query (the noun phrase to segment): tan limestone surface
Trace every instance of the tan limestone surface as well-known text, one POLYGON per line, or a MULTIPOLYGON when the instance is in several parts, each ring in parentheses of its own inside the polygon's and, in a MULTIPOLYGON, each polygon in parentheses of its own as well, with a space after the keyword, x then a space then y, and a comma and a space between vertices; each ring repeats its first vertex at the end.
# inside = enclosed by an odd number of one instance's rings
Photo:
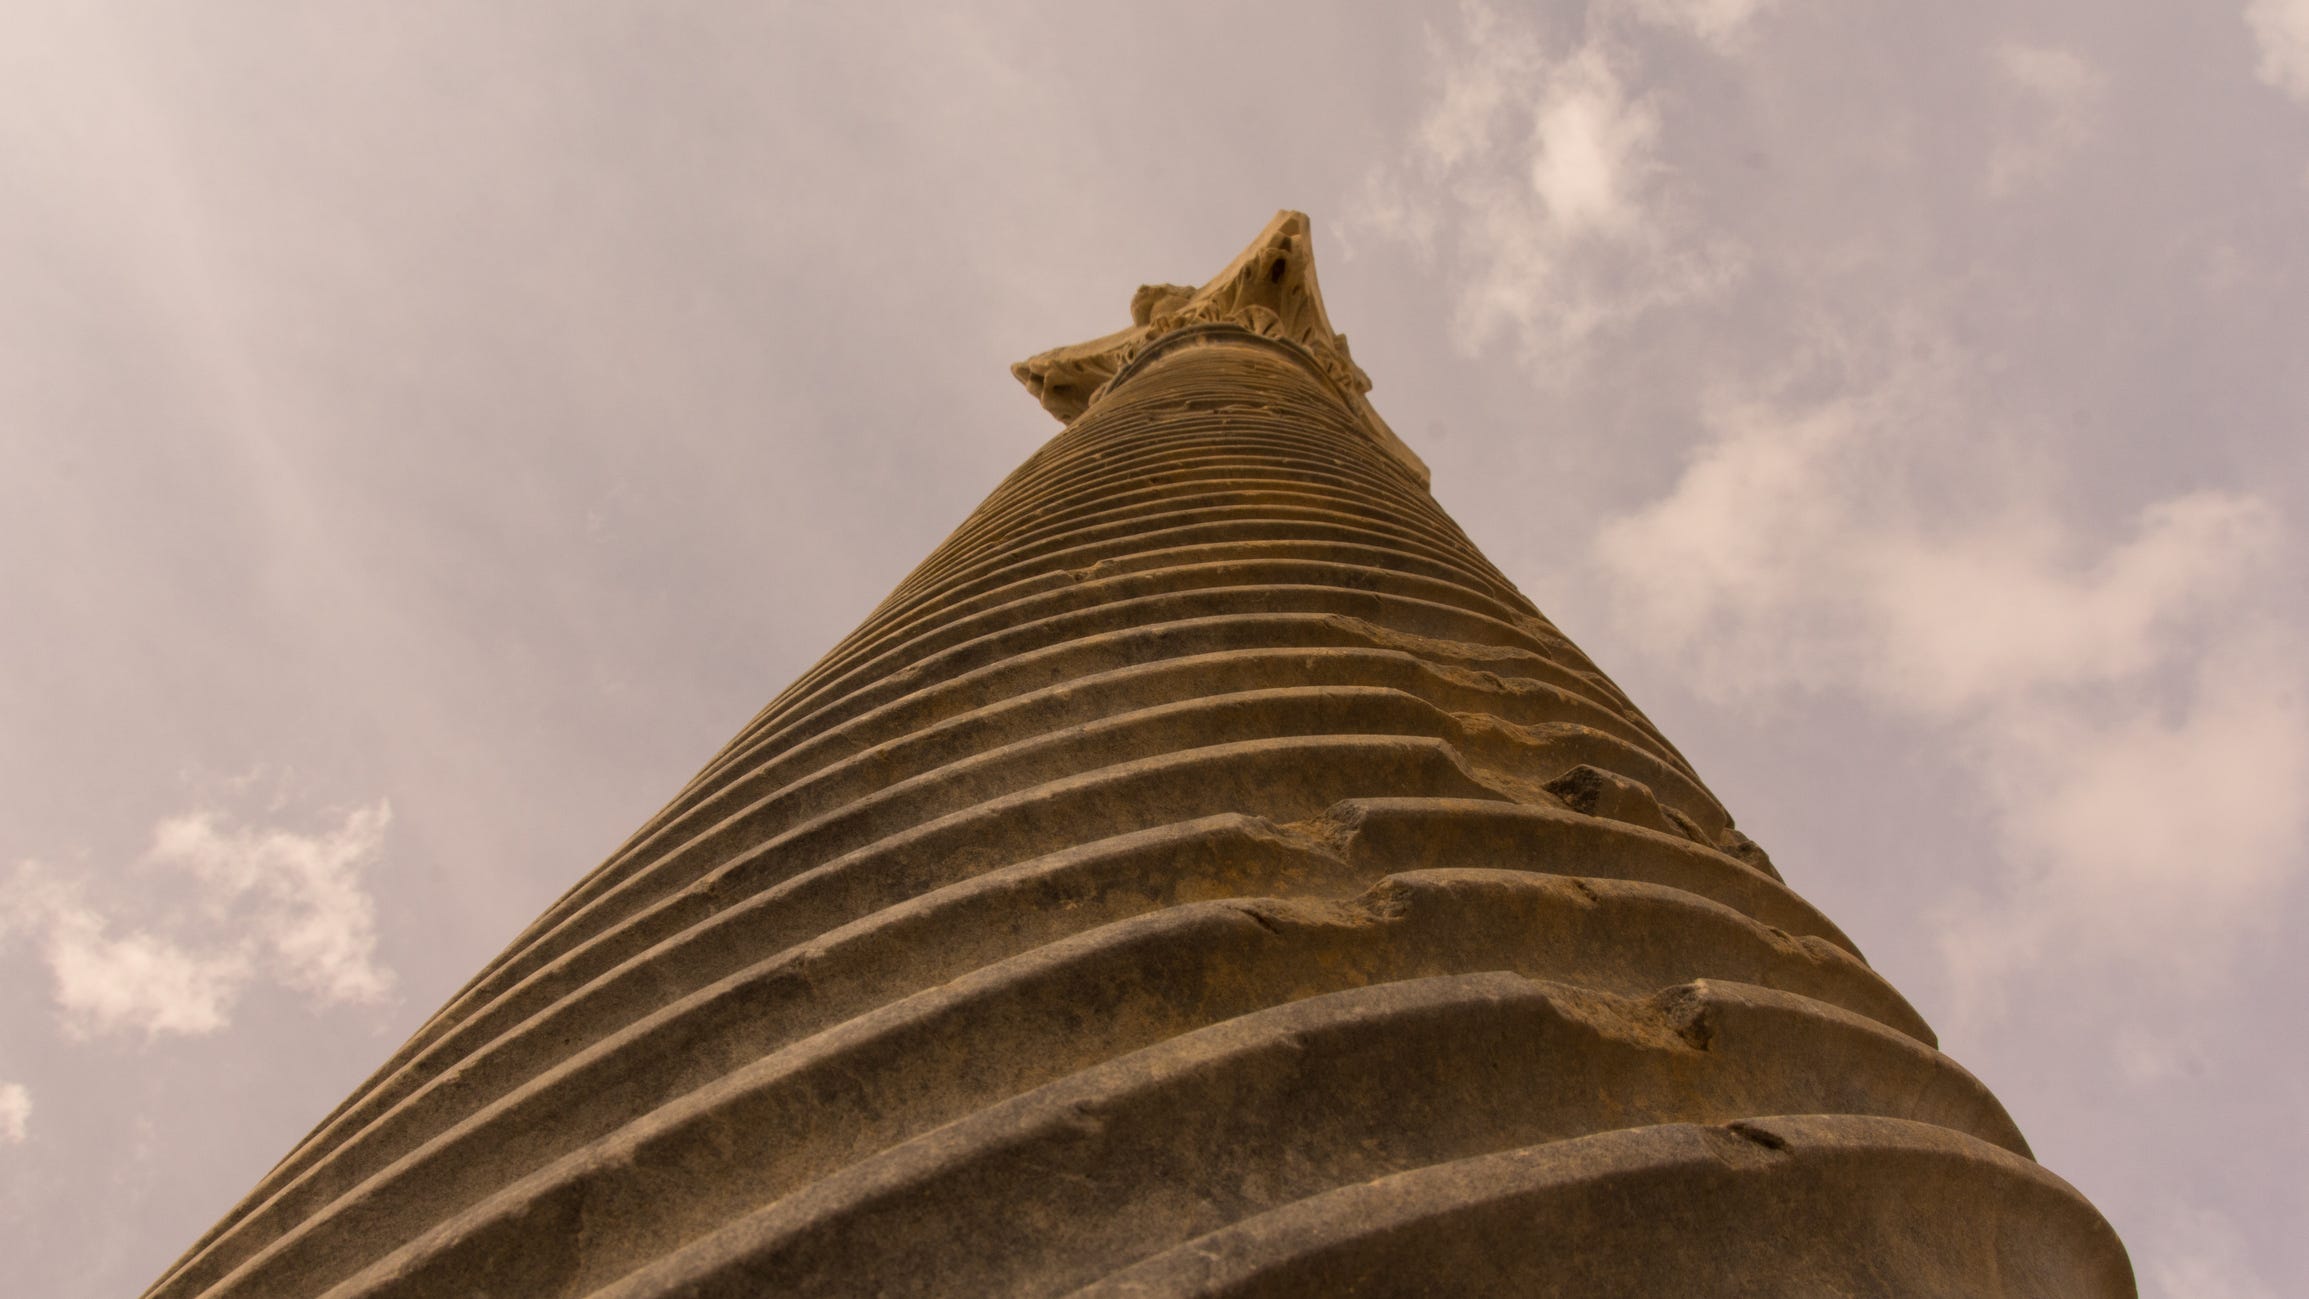
POLYGON ((1129 329, 1016 367, 1067 428, 1017 471, 852 634, 756 717, 658 814, 479 973, 147 1292, 155 1299, 293 1296, 1049 1295, 2132 1295, 2125 1251, 2089 1203, 2035 1163, 2011 1119, 1830 921, 1788 888, 1667 740, 1469 542, 1426 492, 1426 468, 1380 422, 1316 292, 1306 218, 1285 212, 1209 285, 1141 289, 1129 329))

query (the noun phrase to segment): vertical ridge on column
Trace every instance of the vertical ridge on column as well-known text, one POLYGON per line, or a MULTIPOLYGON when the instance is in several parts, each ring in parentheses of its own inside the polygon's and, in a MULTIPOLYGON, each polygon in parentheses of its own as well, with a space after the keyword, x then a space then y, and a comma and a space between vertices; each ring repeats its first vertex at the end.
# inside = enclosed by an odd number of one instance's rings
POLYGON ((1420 1294, 1448 1267, 1454 1294, 1824 1293, 2126 1296, 2124 1250, 2088 1203, 2033 1161, 2012 1120, 1833 923, 1789 888, 1665 736, 1482 555, 1426 492, 1426 470, 1369 407, 1366 380, 1323 315, 1303 217, 1287 212, 1210 284, 1140 289, 1129 330, 1021 363, 1019 377, 1065 423, 854 630, 755 716, 662 809, 516 937, 149 1290, 152 1299, 295 1296, 1420 1294))

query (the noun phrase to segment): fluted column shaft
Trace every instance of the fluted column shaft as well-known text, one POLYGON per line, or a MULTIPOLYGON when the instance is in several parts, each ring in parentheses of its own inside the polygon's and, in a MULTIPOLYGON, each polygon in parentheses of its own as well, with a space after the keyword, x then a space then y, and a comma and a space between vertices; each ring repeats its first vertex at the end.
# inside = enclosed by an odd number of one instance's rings
POLYGON ((2089 1206, 2035 1164, 2006 1114, 1828 920, 1787 888, 1659 732, 1486 561, 1303 352, 1235 328, 1201 326, 1151 354, 1007 480, 860 627, 759 714, 630 842, 553 905, 292 1153, 151 1292, 156 1296, 716 1294, 1529 1293, 1700 1293, 1724 1278, 1785 1278, 1787 1293, 2129 1294, 2122 1251, 2089 1206))

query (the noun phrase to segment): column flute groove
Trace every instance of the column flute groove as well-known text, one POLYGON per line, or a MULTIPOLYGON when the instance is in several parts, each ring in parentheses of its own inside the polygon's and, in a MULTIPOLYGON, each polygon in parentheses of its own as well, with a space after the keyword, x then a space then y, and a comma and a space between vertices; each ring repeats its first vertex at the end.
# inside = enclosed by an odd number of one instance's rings
POLYGON ((1575 1294, 2131 1295, 2125 1252, 2091 1205, 2036 1163, 2012 1119, 1830 919, 1794 892, 1661 732, 1487 560, 1426 492, 1427 469, 1378 416, 1317 291, 1307 219, 1287 211, 1208 284, 1140 288, 1126 330, 1021 362, 1014 373, 1064 425, 827 655, 763 707, 660 811, 519 934, 150 1288, 150 1299, 481 1296, 1575 1294))

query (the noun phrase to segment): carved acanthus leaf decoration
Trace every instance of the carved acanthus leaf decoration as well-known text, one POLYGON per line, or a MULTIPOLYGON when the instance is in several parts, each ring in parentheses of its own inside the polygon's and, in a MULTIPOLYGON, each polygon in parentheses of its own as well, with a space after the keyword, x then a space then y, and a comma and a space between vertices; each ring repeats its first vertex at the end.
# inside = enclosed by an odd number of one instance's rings
POLYGON ((1309 218, 1301 212, 1281 211, 1226 269, 1199 288, 1167 284, 1142 285, 1131 301, 1132 326, 1102 337, 1041 353, 1013 366, 1011 371, 1049 412, 1068 423, 1085 413, 1130 363, 1165 336, 1198 325, 1229 325, 1292 344, 1310 359, 1385 446, 1425 481, 1427 469, 1393 434, 1364 398, 1372 382, 1351 357, 1346 338, 1330 327, 1316 279, 1309 218))

